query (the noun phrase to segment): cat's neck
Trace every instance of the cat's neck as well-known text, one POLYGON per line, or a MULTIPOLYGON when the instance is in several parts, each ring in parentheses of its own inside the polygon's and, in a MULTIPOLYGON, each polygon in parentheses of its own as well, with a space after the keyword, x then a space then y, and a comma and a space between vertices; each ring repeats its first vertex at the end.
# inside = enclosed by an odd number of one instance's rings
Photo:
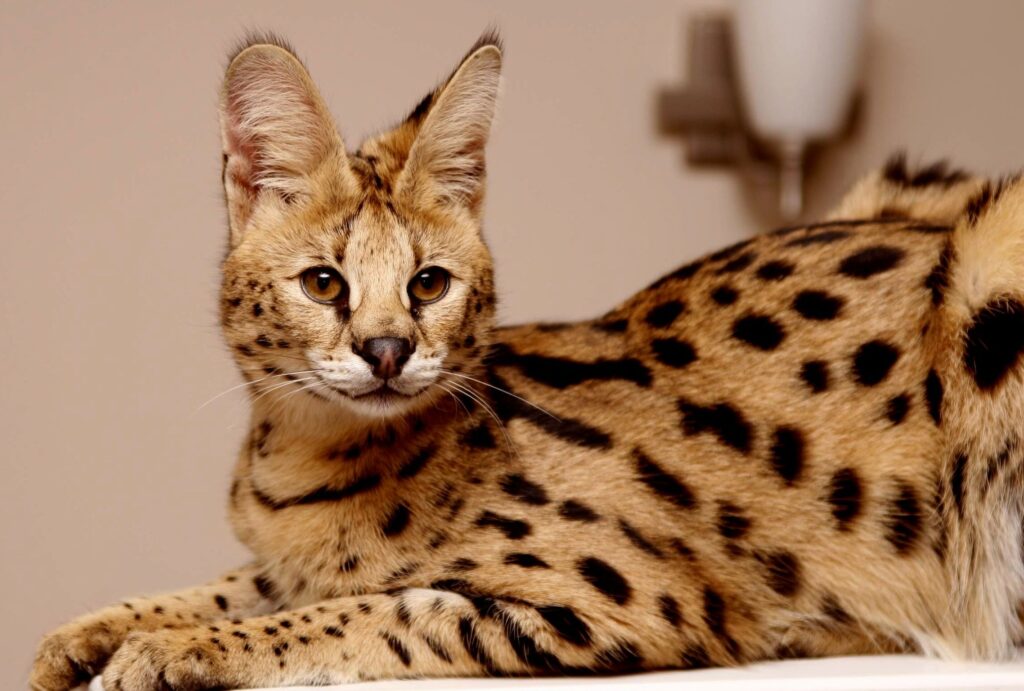
POLYGON ((328 459, 346 457, 354 458, 371 450, 401 449, 405 447, 422 445, 442 435, 452 426, 466 422, 466 411, 452 398, 439 399, 436 403, 403 415, 384 417, 363 415, 345 405, 303 393, 295 395, 273 393, 253 399, 251 413, 251 437, 255 445, 273 433, 276 445, 318 451, 315 455, 328 459))

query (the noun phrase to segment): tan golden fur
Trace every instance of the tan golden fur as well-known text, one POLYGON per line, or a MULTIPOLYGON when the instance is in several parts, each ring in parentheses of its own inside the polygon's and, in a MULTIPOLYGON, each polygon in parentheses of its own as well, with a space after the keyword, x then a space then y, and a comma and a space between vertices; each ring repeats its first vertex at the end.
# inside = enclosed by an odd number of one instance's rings
POLYGON ((683 267, 594 321, 494 329, 493 263, 481 236, 486 144, 498 88, 502 52, 495 38, 486 36, 404 122, 348 154, 305 68, 282 42, 257 39, 236 54, 228 69, 221 103, 230 237, 221 300, 225 336, 252 391, 252 429, 238 457, 230 501, 232 523, 254 562, 206 586, 122 603, 69 623, 43 640, 30 683, 38 691, 65 691, 77 679, 102 671, 108 691, 331 683, 392 677, 584 673, 726 665, 788 656, 901 651, 993 660, 1007 656, 1023 632, 1016 611, 1023 594, 1020 422, 1024 411, 1024 381, 1017 357, 1024 346, 1024 184, 993 184, 937 165, 913 171, 899 158, 858 185, 825 222, 766 234, 683 267), (407 397, 366 401, 361 391, 376 384, 354 350, 377 336, 410 340, 416 348, 394 386, 407 397), (320 264, 337 269, 351 287, 348 304, 329 307, 307 299, 295 277, 320 264), (443 300, 419 306, 405 289, 411 277, 435 264, 453 277, 443 300))

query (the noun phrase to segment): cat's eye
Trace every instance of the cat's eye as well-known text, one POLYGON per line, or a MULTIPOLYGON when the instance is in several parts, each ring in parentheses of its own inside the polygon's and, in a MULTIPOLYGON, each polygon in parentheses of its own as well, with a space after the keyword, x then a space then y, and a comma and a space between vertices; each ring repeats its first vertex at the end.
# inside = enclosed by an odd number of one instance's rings
POLYGON ((435 302, 443 297, 447 292, 451 278, 447 271, 439 267, 429 267, 417 273, 410 282, 408 288, 409 295, 415 303, 424 304, 435 302))
POLYGON ((301 275, 300 280, 304 293, 313 301, 323 304, 342 304, 348 301, 348 284, 344 279, 335 269, 328 267, 314 267, 304 271, 301 275))

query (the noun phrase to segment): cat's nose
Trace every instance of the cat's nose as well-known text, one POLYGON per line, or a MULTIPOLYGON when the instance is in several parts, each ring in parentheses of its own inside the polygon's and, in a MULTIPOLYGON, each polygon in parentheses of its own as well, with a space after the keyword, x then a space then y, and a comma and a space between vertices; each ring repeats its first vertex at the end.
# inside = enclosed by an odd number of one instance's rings
POLYGON ((404 365, 414 351, 415 347, 409 339, 390 337, 377 337, 365 340, 361 345, 353 344, 353 351, 370 365, 375 376, 385 380, 399 375, 404 365))

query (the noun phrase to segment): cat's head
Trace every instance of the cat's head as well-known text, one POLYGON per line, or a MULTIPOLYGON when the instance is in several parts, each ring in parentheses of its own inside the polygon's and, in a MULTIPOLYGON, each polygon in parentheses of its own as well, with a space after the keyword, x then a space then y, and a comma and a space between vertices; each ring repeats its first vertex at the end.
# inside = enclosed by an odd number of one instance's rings
POLYGON ((229 252, 223 264, 221 307, 226 339, 256 395, 310 397, 343 406, 369 417, 392 417, 428 406, 462 385, 481 359, 495 312, 492 262, 481 233, 487 143, 498 90, 502 56, 497 36, 487 34, 475 45, 443 84, 425 97, 402 123, 348 153, 338 130, 306 68, 282 40, 262 37, 247 42, 230 60, 221 95, 220 110, 224 165, 223 176, 229 220, 229 252))

